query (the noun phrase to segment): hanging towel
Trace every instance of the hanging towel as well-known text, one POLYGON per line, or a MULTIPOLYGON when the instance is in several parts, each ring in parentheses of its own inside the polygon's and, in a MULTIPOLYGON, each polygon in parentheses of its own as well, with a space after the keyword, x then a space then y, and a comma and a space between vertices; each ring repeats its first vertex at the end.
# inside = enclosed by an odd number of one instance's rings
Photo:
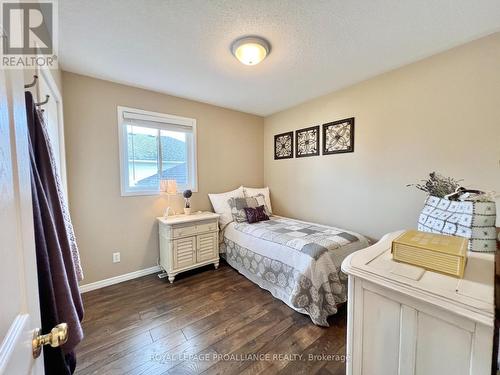
POLYGON ((39 111, 39 116, 41 120, 41 126, 44 138, 47 140, 47 148, 51 166, 53 171, 57 192, 61 206, 62 213, 71 250, 72 257, 76 274, 77 274, 78 281, 82 281, 84 277, 81 265, 79 252, 69 211, 66 196, 65 196, 56 161, 51 144, 47 127, 43 120, 43 115, 39 111))
POLYGON ((63 322, 68 324, 68 340, 61 348, 44 347, 45 374, 73 374, 76 363, 74 349, 83 337, 81 322, 83 318, 83 306, 78 287, 77 275, 73 259, 70 241, 66 228, 62 205, 50 158, 48 142, 43 129, 43 121, 35 106, 31 93, 25 93, 28 126, 31 169, 31 178, 35 239, 42 328, 42 333, 48 333, 56 325, 63 322))

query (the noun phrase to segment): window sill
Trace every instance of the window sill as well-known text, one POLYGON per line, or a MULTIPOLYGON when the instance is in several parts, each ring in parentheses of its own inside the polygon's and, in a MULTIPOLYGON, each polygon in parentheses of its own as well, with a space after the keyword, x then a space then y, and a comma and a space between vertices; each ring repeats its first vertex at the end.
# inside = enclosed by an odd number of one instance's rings
MULTIPOLYGON (((121 191, 121 195, 122 197, 141 196, 145 196, 162 195, 161 191, 156 190, 154 191, 121 191)), ((187 188, 181 190, 176 193, 181 196, 183 191, 188 189, 192 191, 194 193, 198 193, 198 189, 191 189, 187 188)))

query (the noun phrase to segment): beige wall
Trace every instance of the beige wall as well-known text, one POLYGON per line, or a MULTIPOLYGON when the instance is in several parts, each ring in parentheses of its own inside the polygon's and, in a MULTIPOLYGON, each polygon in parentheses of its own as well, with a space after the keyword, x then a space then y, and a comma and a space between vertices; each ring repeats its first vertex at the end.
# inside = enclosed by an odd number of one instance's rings
POLYGON ((428 172, 435 170, 464 180, 465 185, 500 192, 500 34, 493 35, 366 81, 346 89, 321 97, 266 118, 264 137, 264 167, 265 183, 270 186, 274 209, 279 214, 347 228, 378 238, 392 230, 414 227, 425 196, 422 192, 404 186, 425 177, 428 172), (273 161, 273 135, 323 123, 355 116, 355 153, 273 161))
MULTIPOLYGON (((207 193, 227 191, 243 184, 250 186, 263 186, 263 118, 210 105, 69 73, 63 71, 64 113, 68 183, 70 208, 86 277, 83 284, 89 283, 156 265, 158 253, 158 239, 155 217, 161 215, 166 204, 165 196, 144 196, 120 197, 117 116, 117 106, 119 105, 183 116, 197 119, 198 137, 198 172, 199 192, 194 194, 192 201, 193 210, 211 210, 207 193), (112 254, 116 251, 121 251, 121 263, 112 264, 112 254)), ((176 210, 183 209, 180 195, 175 205, 176 210)))

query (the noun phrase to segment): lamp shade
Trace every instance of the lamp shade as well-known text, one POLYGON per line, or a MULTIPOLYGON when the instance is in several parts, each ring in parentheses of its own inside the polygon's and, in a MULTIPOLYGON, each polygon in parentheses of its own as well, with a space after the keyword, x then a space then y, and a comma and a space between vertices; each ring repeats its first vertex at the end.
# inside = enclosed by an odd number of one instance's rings
POLYGON ((160 191, 166 193, 170 195, 173 195, 177 193, 177 185, 176 180, 160 180, 160 191))

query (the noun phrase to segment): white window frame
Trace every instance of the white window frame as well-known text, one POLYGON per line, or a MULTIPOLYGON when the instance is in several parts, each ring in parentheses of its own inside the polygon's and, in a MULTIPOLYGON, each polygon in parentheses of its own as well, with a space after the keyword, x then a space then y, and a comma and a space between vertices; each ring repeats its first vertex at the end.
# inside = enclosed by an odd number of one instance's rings
POLYGON ((127 122, 124 115, 142 121, 151 123, 143 126, 163 130, 174 130, 175 126, 189 127, 192 128, 192 142, 187 142, 188 166, 188 181, 190 182, 187 187, 182 186, 178 186, 179 189, 189 189, 194 192, 198 192, 197 163, 197 128, 196 119, 161 113, 121 106, 117 106, 118 124, 119 153, 120 165, 120 178, 121 196, 156 195, 160 193, 159 186, 155 190, 135 188, 129 186, 128 150, 127 133, 127 122))

